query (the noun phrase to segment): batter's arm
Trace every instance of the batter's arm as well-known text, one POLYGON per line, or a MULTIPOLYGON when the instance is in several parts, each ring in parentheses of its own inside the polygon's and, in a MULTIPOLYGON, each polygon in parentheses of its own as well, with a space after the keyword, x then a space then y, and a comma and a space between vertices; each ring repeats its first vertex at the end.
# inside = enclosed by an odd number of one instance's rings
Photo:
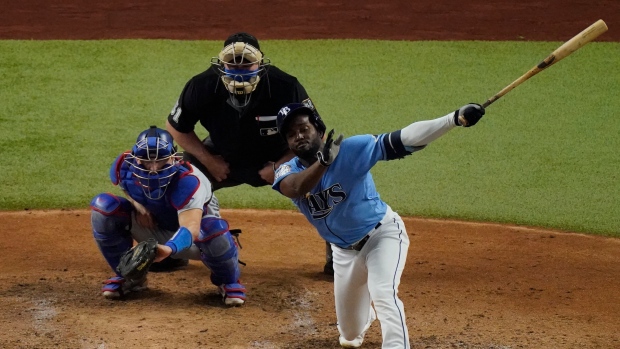
POLYGON ((414 122, 401 130, 400 135, 402 143, 405 147, 416 148, 425 146, 445 134, 456 126, 454 119, 454 112, 439 118, 414 122))
POLYGON ((294 173, 289 175, 280 181, 279 190, 282 194, 290 198, 297 198, 305 196, 309 192, 317 185, 325 172, 327 171, 328 167, 322 165, 316 160, 314 163, 301 172, 294 173))

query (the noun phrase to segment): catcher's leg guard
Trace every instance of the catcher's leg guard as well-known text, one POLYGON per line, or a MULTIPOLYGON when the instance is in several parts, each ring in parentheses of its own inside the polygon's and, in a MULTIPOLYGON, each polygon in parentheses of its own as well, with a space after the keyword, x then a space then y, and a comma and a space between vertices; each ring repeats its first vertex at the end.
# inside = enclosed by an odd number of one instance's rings
POLYGON ((130 230, 131 228, 131 213, 133 209, 131 203, 126 199, 107 193, 103 193, 94 197, 90 204, 91 208, 91 223, 95 240, 102 254, 112 269, 116 272, 116 268, 120 260, 121 255, 132 247, 133 242, 130 230))
POLYGON ((238 262, 238 253, 237 246, 229 230, 228 223, 221 218, 207 217, 202 219, 199 239, 194 242, 199 248, 201 252, 201 259, 206 266, 212 271, 211 280, 214 285, 231 284, 237 282, 240 275, 240 270, 238 262))

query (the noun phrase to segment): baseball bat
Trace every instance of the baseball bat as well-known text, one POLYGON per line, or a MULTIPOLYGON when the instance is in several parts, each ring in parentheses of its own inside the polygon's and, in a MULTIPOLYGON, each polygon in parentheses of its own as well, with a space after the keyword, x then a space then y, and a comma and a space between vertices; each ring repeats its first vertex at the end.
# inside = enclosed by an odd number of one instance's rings
POLYGON ((533 76, 563 59, 593 40, 609 29, 603 20, 598 20, 578 34, 560 46, 535 67, 534 67, 486 101, 481 105, 485 108, 533 76))

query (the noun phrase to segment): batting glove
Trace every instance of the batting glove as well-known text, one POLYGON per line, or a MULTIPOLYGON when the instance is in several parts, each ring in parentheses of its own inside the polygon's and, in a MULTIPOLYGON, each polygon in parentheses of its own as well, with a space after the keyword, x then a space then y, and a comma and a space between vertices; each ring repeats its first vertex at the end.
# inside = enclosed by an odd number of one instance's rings
POLYGON ((475 125, 482 117, 485 113, 485 109, 479 104, 475 103, 471 103, 466 105, 455 111, 454 116, 454 121, 457 126, 470 127, 475 125))
POLYGON ((321 165, 326 167, 331 165, 335 159, 339 152, 340 146, 344 136, 340 133, 338 137, 334 142, 333 138, 334 130, 333 128, 329 133, 322 151, 318 151, 316 155, 321 165))

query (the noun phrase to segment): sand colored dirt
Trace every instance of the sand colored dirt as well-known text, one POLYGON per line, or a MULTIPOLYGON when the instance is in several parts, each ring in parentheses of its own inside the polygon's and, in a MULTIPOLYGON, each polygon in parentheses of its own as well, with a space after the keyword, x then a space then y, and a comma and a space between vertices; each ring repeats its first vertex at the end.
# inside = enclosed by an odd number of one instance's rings
MULTIPOLYGON (((0 309, 1 348, 338 348, 331 278, 322 274, 324 244, 301 214, 288 211, 224 210, 223 214, 233 226, 241 229, 241 259, 247 263, 241 278, 248 289, 248 303, 240 308, 226 309, 209 280, 209 272, 201 263, 192 261, 186 269, 168 273, 150 273, 150 290, 129 296, 126 301, 109 301, 99 296, 100 283, 111 275, 92 238, 88 211, 13 212, 0 214, 4 231, 0 237, 0 294, 2 301, 0 309)), ((620 303, 617 291, 620 287, 620 241, 616 239, 491 224, 405 218, 412 244, 400 291, 407 310, 408 325, 414 348, 620 348, 620 303)), ((380 348, 380 327, 376 322, 367 335, 366 348, 380 348)))
MULTIPOLYGON (((247 263, 241 279, 248 289, 248 303, 240 308, 227 309, 209 281, 209 271, 198 261, 174 273, 150 273, 150 289, 121 301, 104 300, 99 293, 101 283, 112 274, 93 242, 87 210, 68 211, 28 211, 0 213, 0 348, 301 348, 338 348, 331 278, 322 274, 324 243, 299 213, 287 211, 226 210, 222 212, 234 228, 241 228, 241 259, 247 263)), ((400 291, 404 304, 413 348, 620 348, 620 240, 593 236, 495 224, 404 218, 412 241, 400 291)), ((597 41, 620 41, 620 2, 616 0, 432 1, 222 1, 105 1, 101 2, 24 0, 5 3, 0 14, 0 39, 99 39, 122 38, 222 39, 234 31, 247 30, 261 39, 356 38, 402 40, 566 40, 601 17, 611 28, 597 41)), ((381 340, 379 322, 374 323, 369 332, 363 348, 379 348, 381 340)))

